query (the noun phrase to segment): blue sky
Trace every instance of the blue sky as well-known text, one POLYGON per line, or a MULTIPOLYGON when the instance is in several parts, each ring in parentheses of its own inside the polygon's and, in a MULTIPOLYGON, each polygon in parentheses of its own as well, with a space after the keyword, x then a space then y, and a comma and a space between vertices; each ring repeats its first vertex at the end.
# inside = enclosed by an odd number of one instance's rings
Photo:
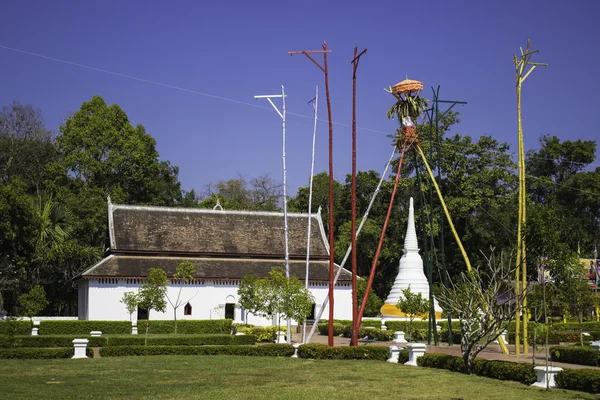
POLYGON ((358 127, 358 149, 358 168, 382 170, 392 148, 385 133, 394 131, 397 124, 384 116, 394 99, 381 89, 408 77, 425 82, 424 96, 431 99, 431 86, 441 85, 440 98, 467 101, 468 105, 459 107, 463 119, 454 131, 476 137, 489 134, 516 147, 516 104, 513 54, 531 38, 533 47, 541 50, 535 61, 548 63, 550 67, 536 69, 524 84, 523 104, 525 148, 536 148, 539 135, 548 133, 566 139, 599 139, 594 115, 600 110, 600 86, 596 72, 600 65, 599 1, 563 1, 440 1, 418 2, 394 1, 295 1, 233 1, 221 2, 197 1, 160 2, 156 1, 21 1, 4 3, 0 16, 0 72, 0 106, 17 99, 41 109, 49 127, 57 131, 62 122, 95 94, 102 95, 109 104, 119 103, 134 124, 142 124, 156 140, 161 157, 180 167, 180 179, 184 188, 202 190, 205 184, 243 174, 254 176, 267 173, 281 180, 281 120, 265 100, 254 100, 253 95, 278 93, 285 84, 288 112, 309 117, 288 116, 288 173, 290 193, 308 182, 312 128, 312 108, 307 104, 319 84, 320 98, 316 171, 327 170, 327 130, 323 75, 305 56, 288 56, 290 50, 318 49, 325 38, 330 48, 330 81, 334 127, 334 170, 338 180, 350 171, 352 70, 351 63, 353 47, 369 48, 358 69, 358 127), (230 99, 237 103, 113 75, 11 50, 7 47, 230 99), (562 109, 565 96, 578 100, 574 109, 562 109))

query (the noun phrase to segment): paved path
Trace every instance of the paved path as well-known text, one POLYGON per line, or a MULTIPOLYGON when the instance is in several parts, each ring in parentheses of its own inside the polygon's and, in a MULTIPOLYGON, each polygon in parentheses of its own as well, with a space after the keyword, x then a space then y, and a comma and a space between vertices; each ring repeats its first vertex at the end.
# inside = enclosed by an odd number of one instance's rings
MULTIPOLYGON (((494 360, 501 360, 531 364, 532 360, 531 347, 529 354, 525 355, 515 356, 515 345, 508 345, 510 355, 503 354, 499 345, 491 344, 488 347, 478 354, 479 358, 494 360)), ((442 344, 438 346, 431 345, 427 346, 427 352, 449 354, 457 356, 461 355, 460 345, 456 345, 450 346, 442 344)), ((554 362, 549 359, 549 365, 563 368, 574 369, 593 369, 600 370, 600 367, 554 362)), ((535 365, 546 365, 544 348, 537 348, 535 355, 535 365)), ((338 337, 334 337, 334 346, 349 346, 350 342, 350 338, 338 337)), ((359 341, 359 345, 378 346, 383 346, 388 347, 394 343, 390 342, 381 342, 359 341)), ((328 344, 328 336, 315 334, 311 339, 311 343, 317 343, 328 344)), ((300 343, 302 339, 301 334, 292 334, 292 341, 300 343)))

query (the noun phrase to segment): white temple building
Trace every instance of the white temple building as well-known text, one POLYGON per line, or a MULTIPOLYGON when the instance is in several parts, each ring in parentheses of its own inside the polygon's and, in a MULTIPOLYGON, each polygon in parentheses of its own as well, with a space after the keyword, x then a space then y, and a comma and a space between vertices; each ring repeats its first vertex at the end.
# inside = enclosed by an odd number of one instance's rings
MULTIPOLYGON (((245 275, 255 275, 263 279, 275 267, 285 267, 284 217, 282 213, 139 206, 113 204, 109 201, 108 212, 110 247, 102 260, 79 275, 78 317, 85 320, 129 320, 130 316, 121 300, 125 292, 137 292, 147 278, 149 268, 161 268, 172 278, 180 261, 190 261, 195 268, 193 281, 183 285, 171 279, 167 290, 170 297, 184 299, 184 306, 176 309, 178 319, 231 319, 235 322, 248 322, 255 325, 274 325, 278 321, 246 313, 238 304, 238 284, 245 275)), ((329 266, 329 249, 320 213, 310 216, 311 231, 308 283, 314 299, 312 320, 328 294, 329 266)), ((288 213, 289 237, 289 272, 304 282, 306 274, 307 241, 309 214, 288 213)), ((344 268, 334 290, 335 305, 334 319, 351 319, 351 273, 344 268)), ((152 312, 151 319, 173 319, 173 307, 169 304, 165 313, 152 312)), ((132 318, 147 319, 146 310, 139 309, 132 318)), ((328 318, 328 308, 324 311, 323 318, 328 318)))
MULTIPOLYGON (((384 304, 381 309, 382 318, 384 321, 398 319, 406 319, 406 316, 396 305, 402 295, 402 291, 410 286, 412 293, 421 293, 424 298, 429 299, 429 283, 423 269, 423 261, 419 253, 418 241, 416 233, 414 215, 413 199, 411 196, 410 201, 407 229, 404 244, 403 254, 400 260, 398 273, 391 290, 384 304)), ((442 315, 442 309, 434 298, 434 306, 436 319, 440 319, 442 315)))

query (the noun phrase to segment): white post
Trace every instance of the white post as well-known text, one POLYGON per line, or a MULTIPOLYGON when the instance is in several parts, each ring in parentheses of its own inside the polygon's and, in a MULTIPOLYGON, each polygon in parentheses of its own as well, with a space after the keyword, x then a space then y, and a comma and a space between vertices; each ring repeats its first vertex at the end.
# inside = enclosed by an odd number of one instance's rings
MULTIPOLYGON (((316 95, 313 103, 314 113, 314 120, 312 144, 312 148, 311 165, 309 187, 308 212, 307 246, 305 279, 305 286, 308 291, 309 285, 310 242, 311 232, 311 223, 312 203, 313 183, 314 167, 315 153, 316 135, 318 115, 318 85, 316 88, 316 95)), ((303 323, 302 343, 306 343, 306 322, 303 323)))
MULTIPOLYGON (((288 229, 287 204, 287 184, 286 161, 286 112, 284 87, 282 84, 281 89, 281 95, 272 95, 254 96, 254 98, 266 98, 281 117, 282 121, 282 151, 283 173, 283 200, 284 222, 285 261, 286 276, 289 281, 289 252, 288 229), (282 111, 281 113, 271 99, 272 98, 282 98, 282 111)), ((287 343, 291 345, 291 319, 287 318, 287 343)))
POLYGON ((91 331, 90 334, 91 337, 100 337, 102 336, 102 332, 100 331, 91 331))
POLYGON ((599 351, 600 351, 600 340, 598 341, 593 341, 591 344, 592 349, 599 351))
POLYGON ((36 327, 32 328, 31 332, 31 336, 38 336, 38 334, 39 328, 34 328, 36 327))
POLYGON ((285 332, 281 331, 278 331, 277 330, 275 343, 282 344, 283 344, 287 343, 285 337, 285 332))
POLYGON ((294 354, 290 357, 293 358, 298 358, 298 349, 300 345, 300 343, 296 343, 293 345, 294 349, 294 354))
POLYGON ((137 322, 132 322, 131 334, 133 335, 137 335, 138 333, 138 331, 137 322))
POLYGON ((405 363, 405 365, 417 366, 417 359, 421 356, 423 356, 426 350, 426 344, 422 343, 409 343, 407 346, 409 353, 409 358, 408 362, 405 363))
POLYGON ((404 336, 405 334, 405 332, 401 331, 397 331, 395 332, 394 333, 394 338, 393 342, 397 344, 406 344, 407 342, 404 336))
POLYGON ((393 345, 389 347, 390 351, 390 357, 391 358, 387 359, 387 362, 394 363, 399 363, 399 353, 402 348, 402 347, 394 345, 393 345))
POLYGON ((537 381, 531 385, 542 388, 553 388, 557 386, 554 379, 554 375, 563 369, 559 367, 549 366, 538 366, 533 368, 537 374, 537 381))
POLYGON ((72 341, 74 348, 74 354, 72 358, 76 359, 83 358, 88 358, 86 354, 87 345, 89 341, 88 339, 77 339, 77 338, 72 341))

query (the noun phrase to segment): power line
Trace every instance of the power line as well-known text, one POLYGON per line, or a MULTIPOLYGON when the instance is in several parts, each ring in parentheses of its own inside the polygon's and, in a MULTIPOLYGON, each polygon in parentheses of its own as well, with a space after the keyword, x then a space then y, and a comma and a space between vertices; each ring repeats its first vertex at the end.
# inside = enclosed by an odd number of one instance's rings
MULTIPOLYGON (((106 69, 91 66, 41 54, 28 51, 7 46, 0 44, 0 48, 48 60, 57 62, 90 70, 124 78, 168 88, 220 100, 267 110, 274 111, 269 107, 216 95, 165 83, 138 77, 132 75, 116 72, 106 69)), ((357 127, 357 129, 369 132, 389 135, 389 132, 385 132, 369 128, 357 127)), ((297 113, 287 112, 287 115, 313 120, 314 117, 297 113)), ((349 124, 333 121, 331 123, 338 126, 351 127, 349 124)), ((328 120, 319 120, 321 121, 328 122, 328 120)))

